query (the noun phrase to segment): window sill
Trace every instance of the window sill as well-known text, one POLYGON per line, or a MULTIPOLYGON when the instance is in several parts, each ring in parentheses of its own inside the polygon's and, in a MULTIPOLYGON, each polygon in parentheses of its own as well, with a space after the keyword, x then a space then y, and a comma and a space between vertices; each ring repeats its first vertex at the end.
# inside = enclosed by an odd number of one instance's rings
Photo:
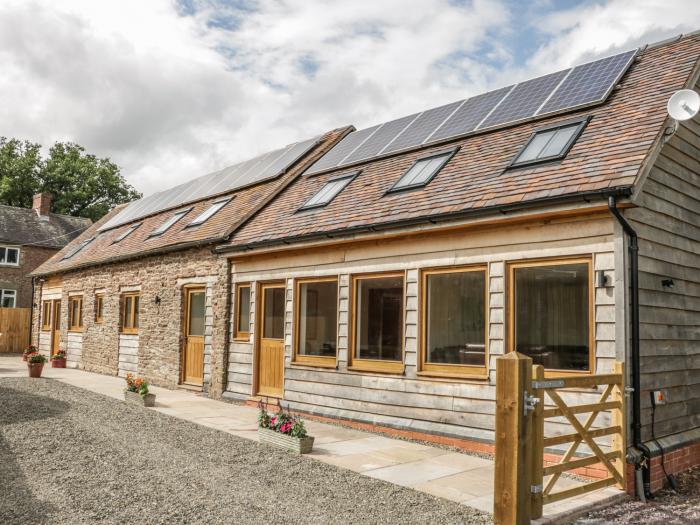
POLYGON ((335 358, 326 357, 306 358, 301 358, 298 355, 295 360, 290 363, 292 366, 299 367, 311 367, 318 368, 337 369, 337 363, 335 358))
POLYGON ((84 330, 82 328, 76 329, 78 328, 74 328, 72 329, 68 329, 67 332, 70 333, 82 333, 84 330))
POLYGON ((394 374, 404 374, 405 366, 403 362, 385 361, 381 361, 359 360, 355 359, 349 367, 348 365, 348 370, 362 372, 372 372, 394 374))
POLYGON ((483 373, 461 372, 444 372, 427 370, 423 370, 416 373, 418 377, 432 378, 457 379, 462 379, 486 381, 490 378, 486 369, 483 373))
POLYGON ((124 330, 122 330, 118 333, 125 335, 138 335, 138 331, 124 330))
POLYGON ((244 336, 243 335, 237 336, 236 335, 233 339, 233 342, 243 342, 247 343, 250 342, 250 338, 249 334, 244 336))

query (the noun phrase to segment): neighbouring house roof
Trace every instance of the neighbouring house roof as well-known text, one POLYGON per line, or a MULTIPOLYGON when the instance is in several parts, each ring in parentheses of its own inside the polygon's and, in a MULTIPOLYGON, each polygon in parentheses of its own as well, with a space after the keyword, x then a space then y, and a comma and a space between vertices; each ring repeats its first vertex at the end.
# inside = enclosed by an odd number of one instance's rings
MULTIPOLYGON (((153 200, 148 197, 114 209, 50 259, 34 271, 34 275, 45 275, 125 259, 208 244, 225 239, 243 221, 263 205, 278 191, 298 175, 338 140, 354 128, 346 127, 331 131, 317 138, 301 157, 297 158, 275 176, 262 180, 253 173, 251 184, 239 186, 227 192, 211 194, 196 201, 187 198, 175 199, 178 204, 141 216, 137 207, 140 201, 153 200), (217 202, 227 198, 231 199, 214 214, 199 225, 187 226, 197 217, 217 202), (161 235, 153 236, 152 232, 180 211, 187 211, 183 216, 161 235), (126 222, 119 217, 131 208, 132 212, 126 222), (123 234, 137 225, 139 226, 122 238, 123 234)), ((200 187, 196 182, 211 184, 215 182, 209 174, 184 184, 176 188, 189 188, 189 196, 200 187)), ((216 172, 224 176, 231 173, 230 168, 216 172)))
MULTIPOLYGON (((273 201, 232 235, 217 251, 236 251, 346 235, 419 223, 436 222, 477 214, 494 213, 526 206, 542 206, 563 200, 589 198, 606 194, 628 195, 664 133, 667 123, 666 102, 673 92, 686 86, 696 72, 700 50, 700 33, 694 33, 642 49, 605 102, 597 106, 473 134, 349 164, 339 168, 318 168, 328 164, 326 157, 278 194, 273 201), (591 119, 564 159, 527 167, 509 168, 510 164, 535 131, 543 127, 579 118, 591 119), (417 160, 431 154, 456 148, 456 153, 427 185, 410 191, 387 192, 417 160), (303 210, 298 209, 329 182, 352 173, 358 174, 327 205, 303 210)), ((340 157, 332 149, 328 156, 340 157)))
POLYGON ((51 213, 40 217, 35 209, 0 205, 0 242, 4 243, 58 249, 63 247, 71 241, 92 224, 90 219, 51 213))

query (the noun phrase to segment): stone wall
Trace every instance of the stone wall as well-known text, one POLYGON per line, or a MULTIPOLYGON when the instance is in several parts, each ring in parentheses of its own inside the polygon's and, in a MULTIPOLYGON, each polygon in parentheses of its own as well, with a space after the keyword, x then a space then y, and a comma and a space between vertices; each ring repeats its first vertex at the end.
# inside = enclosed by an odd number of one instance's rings
POLYGON ((57 250, 35 247, 19 246, 20 254, 19 266, 4 265, 0 265, 0 288, 5 289, 16 290, 17 294, 16 307, 23 308, 29 308, 32 303, 32 279, 29 274, 41 264, 55 254, 57 250))
MULTIPOLYGON (((213 255, 209 248, 205 247, 170 253, 95 267, 63 274, 61 293, 62 302, 61 339, 68 342, 67 323, 67 303, 69 295, 83 294, 83 328, 79 368, 103 374, 117 375, 119 370, 120 324, 120 310, 122 294, 129 291, 140 291, 140 315, 138 335, 137 373, 153 384, 172 388, 178 385, 180 377, 181 346, 183 335, 183 311, 184 285, 202 284, 206 291, 206 323, 205 388, 213 398, 221 395, 225 378, 227 303, 229 294, 227 274, 228 264, 225 259, 213 255), (95 293, 104 293, 103 323, 95 323, 95 293)), ((34 343, 38 342, 40 331, 40 308, 36 308, 34 319, 34 343)), ((42 300, 41 290, 37 288, 37 305, 42 300)))

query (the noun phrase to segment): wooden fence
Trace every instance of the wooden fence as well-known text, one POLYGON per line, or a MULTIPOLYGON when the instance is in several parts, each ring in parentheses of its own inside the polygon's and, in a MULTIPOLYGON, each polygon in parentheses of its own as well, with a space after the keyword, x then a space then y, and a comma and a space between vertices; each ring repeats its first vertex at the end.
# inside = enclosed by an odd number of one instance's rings
POLYGON ((29 338, 31 318, 31 309, 27 308, 0 308, 0 353, 21 353, 29 343, 29 338))
POLYGON ((545 377, 543 366, 533 366, 530 358, 521 354, 512 353, 497 360, 496 409, 496 443, 494 505, 494 522, 505 525, 530 523, 531 519, 541 518, 544 505, 613 485, 625 488, 625 434, 624 371, 622 363, 616 363, 614 373, 609 374, 545 377), (601 463, 607 471, 607 477, 556 491, 554 490, 563 473, 601 463), (596 403, 569 405, 560 394, 563 389, 604 387, 596 403), (544 425, 546 418, 563 418, 571 425, 572 433, 545 437, 544 425), (556 463, 544 465, 545 449, 571 443, 556 463), (601 428, 591 429, 598 415, 607 410, 612 414, 612 424, 601 428), (612 435, 610 447, 604 447, 595 439, 612 435), (583 454, 578 448, 584 443, 588 450, 583 454), (588 414, 582 422, 576 415, 588 414))

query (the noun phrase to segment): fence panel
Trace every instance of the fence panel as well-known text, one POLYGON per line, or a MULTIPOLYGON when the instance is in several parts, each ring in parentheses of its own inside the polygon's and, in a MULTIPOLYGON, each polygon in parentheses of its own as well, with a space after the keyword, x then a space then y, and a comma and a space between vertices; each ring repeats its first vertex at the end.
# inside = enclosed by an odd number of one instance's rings
POLYGON ((31 309, 27 308, 0 308, 0 353, 21 353, 29 343, 29 338, 31 318, 31 309))

